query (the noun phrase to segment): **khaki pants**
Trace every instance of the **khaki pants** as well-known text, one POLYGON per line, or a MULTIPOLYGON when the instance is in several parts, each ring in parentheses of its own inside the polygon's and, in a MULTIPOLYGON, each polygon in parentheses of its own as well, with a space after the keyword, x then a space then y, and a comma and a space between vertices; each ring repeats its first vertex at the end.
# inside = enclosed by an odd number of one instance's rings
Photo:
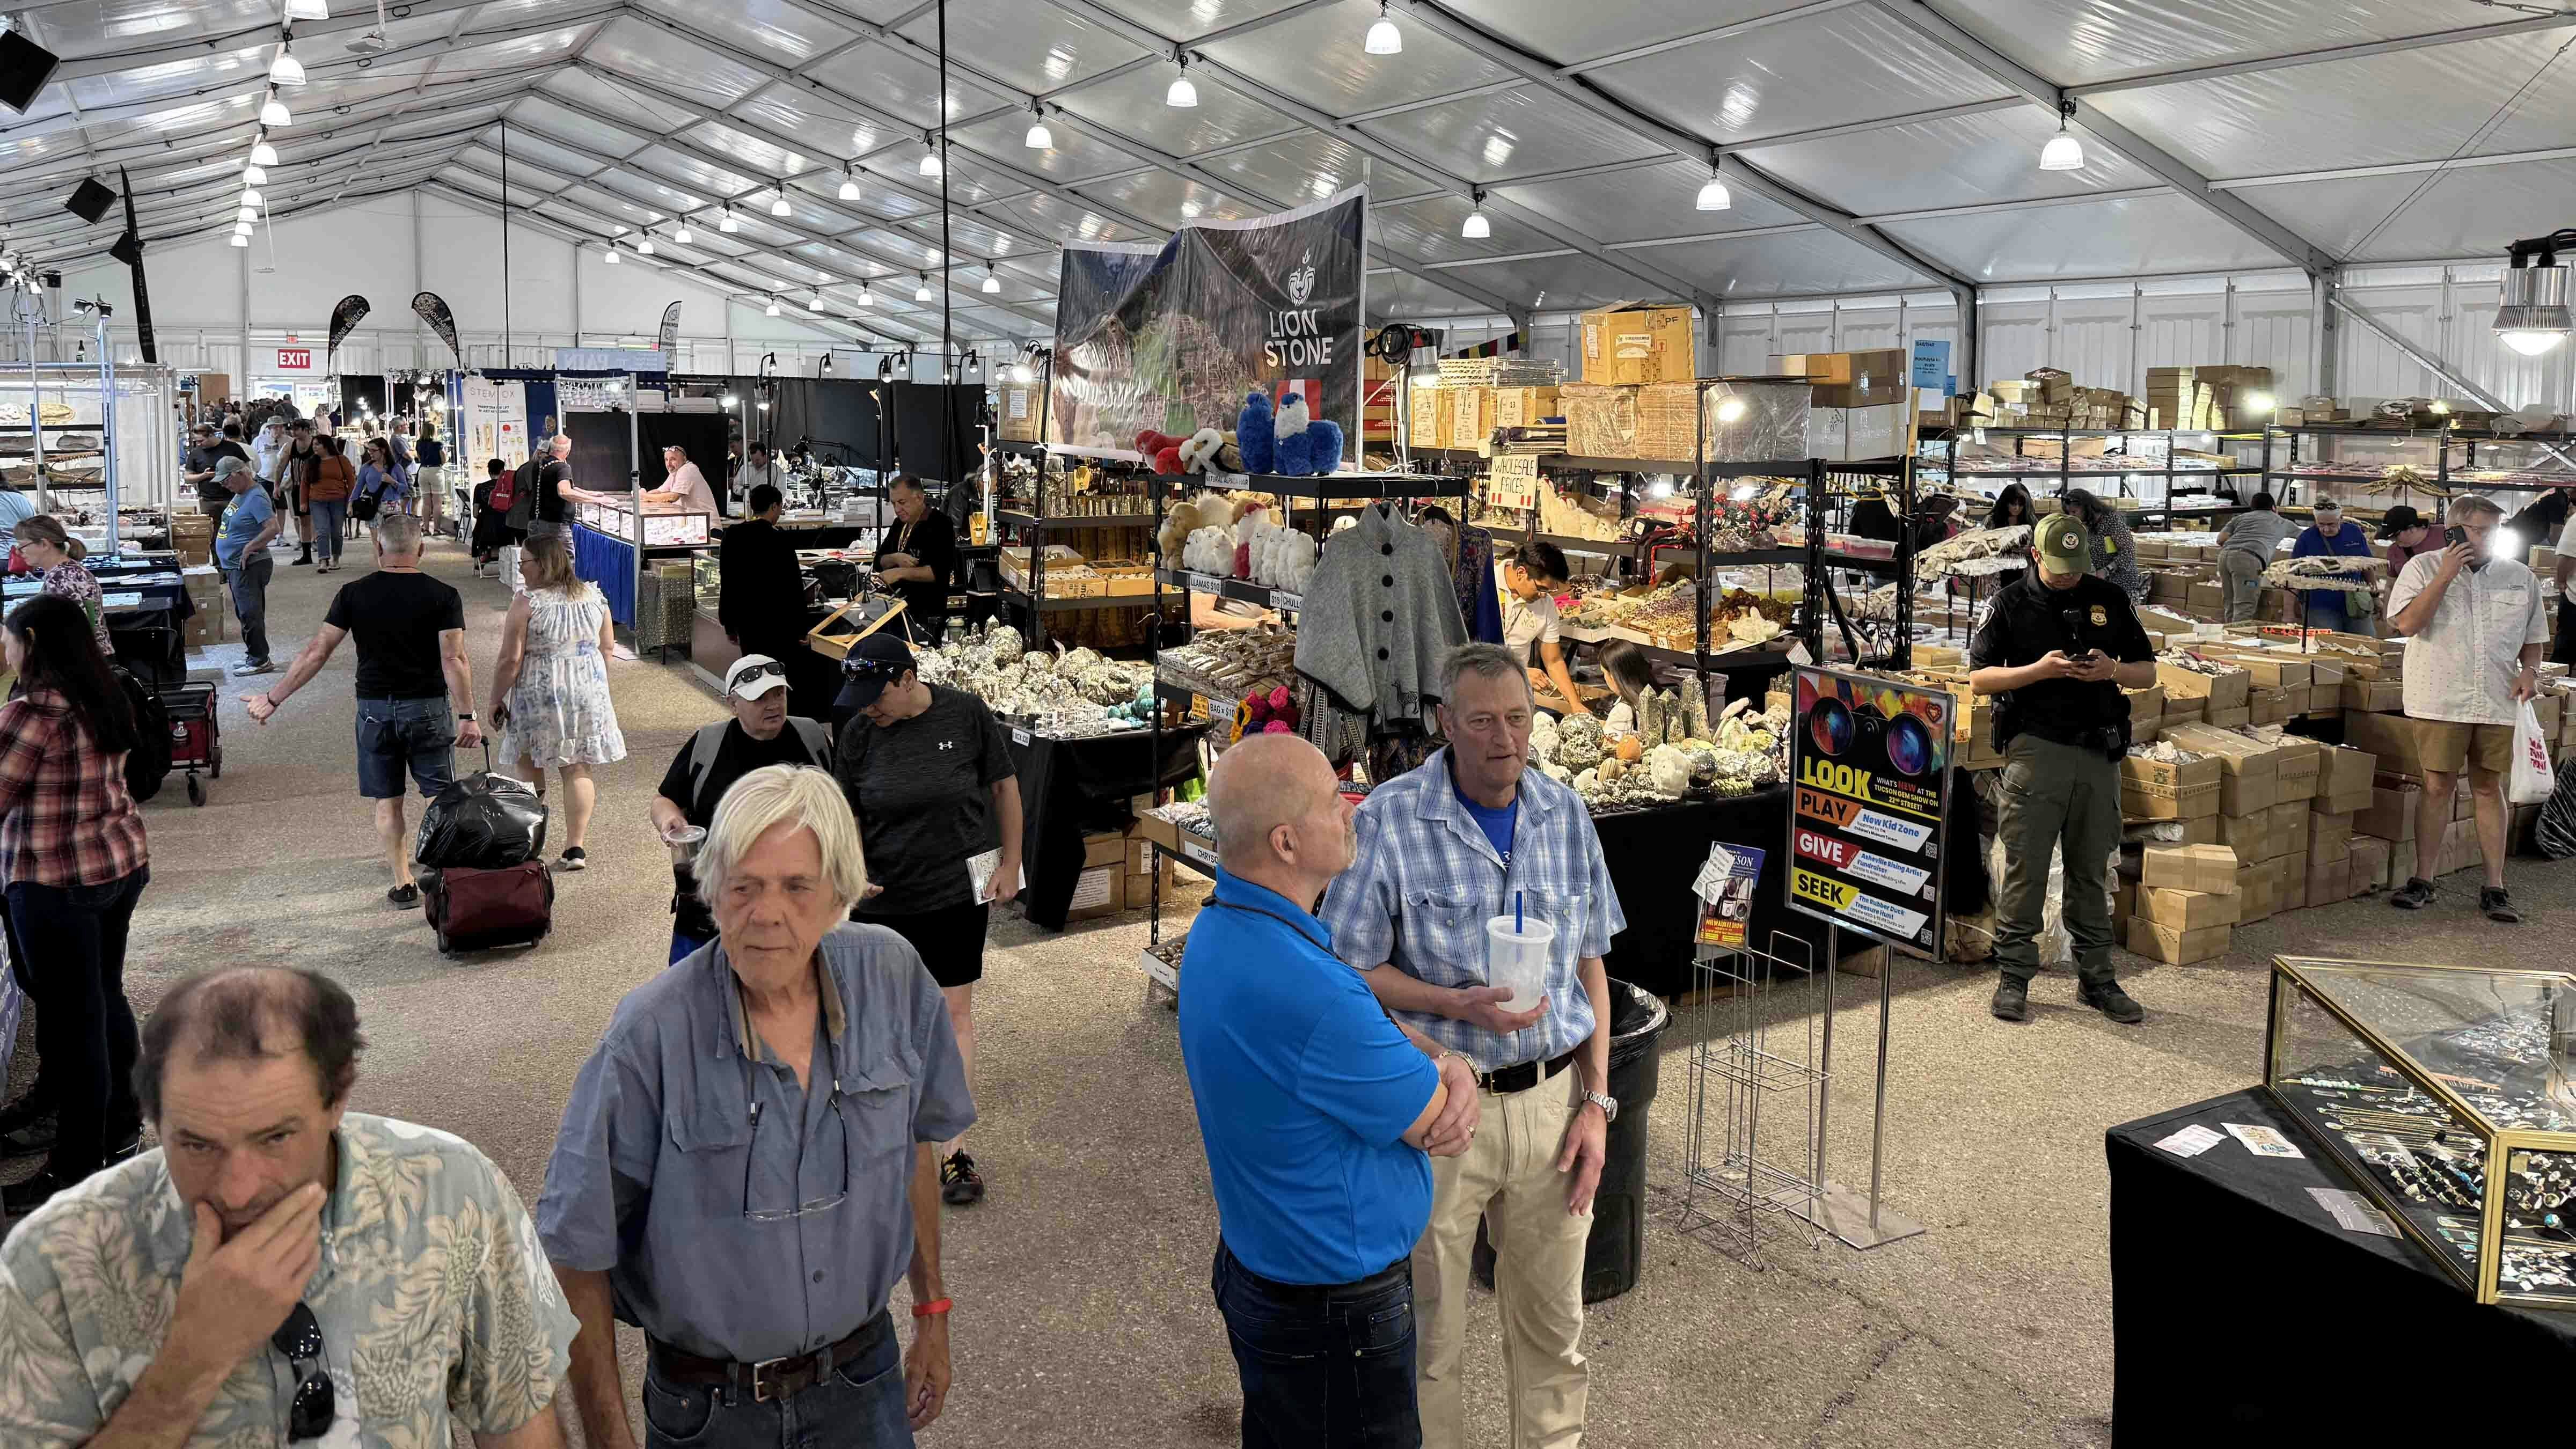
POLYGON ((2001 777, 1999 834, 2006 862, 1999 900, 1995 957, 2001 976, 2028 984, 2040 968, 2035 938, 2042 925, 2053 847, 2063 850, 2062 916, 2073 943, 2079 979, 2090 986, 2114 979, 2113 938, 2106 872, 2122 832, 2118 765, 2097 748, 2076 748, 2023 733, 2011 740, 2001 777))
POLYGON ((1512 1449, 1568 1449, 1581 1441, 1586 1416, 1587 1372, 1579 1344, 1584 1315, 1580 1282, 1592 1216, 1567 1213, 1569 1177, 1554 1168, 1580 1089, 1580 1074, 1571 1063, 1563 1073, 1524 1092, 1480 1095, 1480 1127, 1464 1155, 1432 1159, 1434 1198, 1432 1218, 1412 1257, 1417 1325, 1417 1379, 1424 1449, 1464 1449, 1463 1336, 1477 1226, 1483 1216, 1493 1248, 1512 1449))
POLYGON ((2226 604, 2225 615, 2227 622, 2244 622, 2254 619, 2260 601, 2264 561, 2249 551, 2231 548, 2222 552, 2219 561, 2226 604))

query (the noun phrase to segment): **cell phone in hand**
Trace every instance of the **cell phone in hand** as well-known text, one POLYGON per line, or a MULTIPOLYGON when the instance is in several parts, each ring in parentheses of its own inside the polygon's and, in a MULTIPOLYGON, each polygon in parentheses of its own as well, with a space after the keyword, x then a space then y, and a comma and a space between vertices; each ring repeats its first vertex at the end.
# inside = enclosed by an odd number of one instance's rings
POLYGON ((2460 545, 2468 542, 2468 534, 2464 527, 2457 525, 2447 527, 2444 537, 2447 545, 2460 545))

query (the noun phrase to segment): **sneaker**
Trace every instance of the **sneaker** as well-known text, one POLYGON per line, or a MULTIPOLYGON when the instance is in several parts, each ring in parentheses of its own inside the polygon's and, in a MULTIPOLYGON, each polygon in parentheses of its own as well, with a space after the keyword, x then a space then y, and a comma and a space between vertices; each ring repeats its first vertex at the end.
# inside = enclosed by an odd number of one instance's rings
POLYGON ((985 1192, 985 1186, 970 1156, 961 1149, 946 1159, 941 1166, 942 1199, 946 1204, 957 1206, 971 1205, 981 1200, 985 1192))
POLYGON ((565 849, 560 855, 558 869, 568 872, 586 869, 587 861, 585 848, 573 846, 565 849))
POLYGON ((2105 1016, 2120 1024, 2137 1024, 2143 1021, 2143 1009, 2114 980, 2098 987, 2086 986, 2079 988, 2079 1000, 2102 1012, 2105 1016))
POLYGON ((2508 891, 2502 887, 2486 887, 2481 889, 2479 899, 2479 909, 2490 920, 2506 924, 2521 923, 2521 916, 2511 903, 2508 891))
POLYGON ((293 560, 291 566, 309 566, 314 562, 308 552, 293 560))
POLYGON ((389 902, 399 908, 407 909, 418 905, 420 901, 420 891, 416 884, 407 883, 390 888, 386 895, 389 902))
POLYGON ((277 666, 271 660, 254 660, 243 662, 232 667, 230 672, 233 677, 239 678, 256 676, 275 672, 277 666))
POLYGON ((2005 979, 1998 983, 1990 1004, 1991 1013, 1996 1019, 2019 1023, 2028 1019, 2027 994, 2027 983, 2005 979))
POLYGON ((2412 910, 2422 909, 2432 901, 2435 892, 2431 883, 2419 877, 2410 877, 2400 889, 2391 896, 2391 904, 2398 908, 2412 910))

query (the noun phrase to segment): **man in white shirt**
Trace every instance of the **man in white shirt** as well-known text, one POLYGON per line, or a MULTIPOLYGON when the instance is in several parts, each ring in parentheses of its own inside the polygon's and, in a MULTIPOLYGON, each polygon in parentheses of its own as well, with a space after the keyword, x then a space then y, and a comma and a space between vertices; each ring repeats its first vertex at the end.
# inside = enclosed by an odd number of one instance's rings
POLYGON ((755 440, 749 444, 745 458, 734 479, 734 492, 747 498, 750 489, 765 483, 779 488, 783 495, 786 491, 787 473, 782 463, 771 455, 765 443, 755 440))
POLYGON ((644 495, 648 501, 665 504, 674 504, 713 515, 721 512, 708 483, 701 472, 687 457, 685 449, 677 444, 663 448, 666 477, 664 484, 644 495))
POLYGON ((1514 558, 1495 566, 1504 626, 1504 648, 1526 669, 1534 690, 1552 690, 1570 706, 1579 705, 1560 639, 1559 613, 1553 596, 1570 578, 1563 550, 1541 539, 1519 545, 1514 558))
POLYGON ((2509 811, 2503 792, 2519 711, 2538 689, 2537 666, 2549 635, 2538 578, 2518 559, 2488 556, 2503 515, 2497 505, 2481 497, 2454 499, 2448 519, 2466 534, 2465 541, 2410 559, 2388 596, 2391 626, 2408 640, 2403 685, 2405 713, 2416 720, 2425 787, 2418 804, 2415 874, 2391 899, 2401 909, 2427 906, 2460 770, 2467 768, 2486 868, 2479 909, 2493 921, 2519 922, 2503 882, 2509 811))

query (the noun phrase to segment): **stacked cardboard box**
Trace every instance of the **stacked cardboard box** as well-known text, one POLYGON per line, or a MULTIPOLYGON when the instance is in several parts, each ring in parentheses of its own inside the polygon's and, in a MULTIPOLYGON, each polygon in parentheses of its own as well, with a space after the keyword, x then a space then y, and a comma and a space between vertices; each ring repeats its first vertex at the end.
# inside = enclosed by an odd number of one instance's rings
POLYGON ((168 515, 171 544, 182 566, 206 565, 212 562, 212 547, 215 519, 202 513, 183 512, 173 508, 168 515))
POLYGON ((198 564, 182 568, 183 584, 194 606, 194 612, 182 627, 185 646, 192 649, 225 641, 231 617, 229 598, 220 572, 211 564, 198 564))
POLYGON ((2171 964, 2189 964, 2226 955, 2243 905, 2239 892, 2238 861, 2225 845, 2167 845, 2146 848, 2135 898, 2135 914, 2127 920, 2127 944, 2131 950, 2171 964))
POLYGON ((1586 384, 1623 385, 1693 381, 1698 375, 1692 308, 1684 306, 1644 306, 1622 303, 1582 314, 1579 324, 1581 378, 1586 384))

